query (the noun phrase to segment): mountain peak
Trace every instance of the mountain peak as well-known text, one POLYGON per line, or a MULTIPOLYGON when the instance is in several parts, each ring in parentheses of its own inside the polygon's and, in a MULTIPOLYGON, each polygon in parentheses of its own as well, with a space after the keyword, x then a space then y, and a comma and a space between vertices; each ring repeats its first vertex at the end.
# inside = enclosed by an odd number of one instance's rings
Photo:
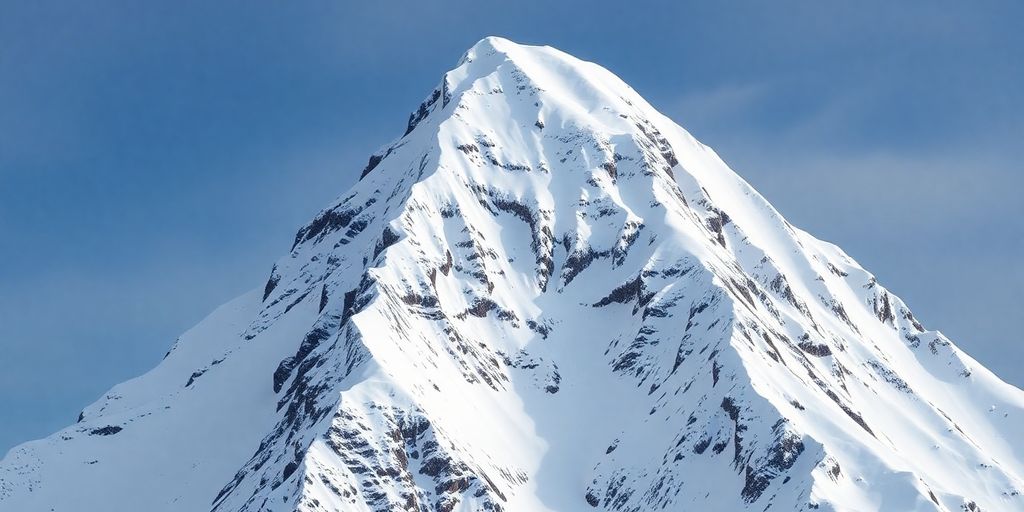
POLYGON ((180 339, 158 367, 115 388, 83 412, 79 422, 51 437, 13 449, 0 465, 0 505, 13 509, 288 510, 304 511, 639 510, 698 508, 713 510, 1024 510, 1024 457, 1013 441, 1024 437, 1024 393, 1002 382, 939 333, 922 325, 906 305, 840 249, 793 227, 718 156, 654 109, 611 72, 548 47, 522 46, 493 36, 476 43, 411 115, 405 134, 371 157, 360 182, 298 231, 290 251, 275 264, 264 286, 222 307, 180 339))
POLYGON ((468 60, 475 60, 478 55, 484 55, 494 53, 505 53, 523 48, 527 46, 512 41, 503 37, 497 36, 486 36, 478 41, 467 50, 459 61, 459 65, 468 60))

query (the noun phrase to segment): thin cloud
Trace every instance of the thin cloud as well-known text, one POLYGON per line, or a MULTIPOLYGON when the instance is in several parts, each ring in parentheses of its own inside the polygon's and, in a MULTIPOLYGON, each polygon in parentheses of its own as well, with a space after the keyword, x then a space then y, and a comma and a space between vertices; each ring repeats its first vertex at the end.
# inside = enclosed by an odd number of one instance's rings
POLYGON ((774 84, 767 82, 737 84, 724 84, 710 89, 691 92, 684 95, 673 103, 667 110, 675 113, 674 118, 684 126, 691 121, 700 124, 719 122, 724 118, 734 118, 747 110, 772 90, 774 84))

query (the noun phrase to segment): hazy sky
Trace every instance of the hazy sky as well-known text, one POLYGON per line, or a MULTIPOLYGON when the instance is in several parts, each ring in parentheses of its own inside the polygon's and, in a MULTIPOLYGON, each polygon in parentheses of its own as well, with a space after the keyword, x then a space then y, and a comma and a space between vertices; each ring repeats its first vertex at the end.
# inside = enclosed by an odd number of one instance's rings
POLYGON ((65 2, 0 0, 0 455, 15 443, 47 435, 75 420, 79 410, 114 385, 157 364, 174 339, 216 306, 264 283, 273 262, 287 251, 296 229, 355 181, 370 152, 403 132, 408 115, 472 43, 492 33, 530 44, 549 44, 612 69, 661 110, 715 149, 795 224, 842 247, 910 305, 927 326, 940 329, 1009 382, 1024 386, 1024 341, 1017 323, 1024 312, 1024 142, 1024 43, 1022 2, 606 2, 405 2, 283 1, 65 2))

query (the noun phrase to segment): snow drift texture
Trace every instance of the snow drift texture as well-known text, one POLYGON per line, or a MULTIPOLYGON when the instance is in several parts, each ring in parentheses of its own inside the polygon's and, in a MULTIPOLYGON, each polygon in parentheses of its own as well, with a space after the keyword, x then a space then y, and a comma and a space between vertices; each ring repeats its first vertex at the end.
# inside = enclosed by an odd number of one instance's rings
POLYGON ((13 448, 0 465, 0 509, 7 511, 389 511, 782 510, 993 511, 1024 510, 1024 393, 998 379, 939 333, 922 326, 904 304, 838 248, 793 227, 713 152, 652 107, 611 72, 555 50, 488 38, 473 46, 412 114, 405 134, 370 158, 358 184, 300 229, 289 254, 277 262, 266 285, 225 305, 179 339, 159 367, 114 388, 83 412, 78 423, 47 438, 13 448))

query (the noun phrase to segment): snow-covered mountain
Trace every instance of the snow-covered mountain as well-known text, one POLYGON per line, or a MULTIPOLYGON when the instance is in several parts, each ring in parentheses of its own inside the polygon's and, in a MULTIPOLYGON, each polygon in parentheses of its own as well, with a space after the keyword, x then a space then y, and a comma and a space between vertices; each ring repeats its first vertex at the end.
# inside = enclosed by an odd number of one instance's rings
POLYGON ((657 111, 612 73, 556 50, 487 37, 468 51, 411 116, 405 134, 371 157, 359 182, 298 232, 290 252, 276 263, 266 285, 221 307, 181 337, 156 369, 116 387, 82 412, 79 422, 45 439, 13 448, 0 465, 0 511, 530 511, 773 510, 1024 511, 1024 392, 1004 383, 938 333, 921 325, 906 306, 840 249, 795 228, 706 146, 657 111))

